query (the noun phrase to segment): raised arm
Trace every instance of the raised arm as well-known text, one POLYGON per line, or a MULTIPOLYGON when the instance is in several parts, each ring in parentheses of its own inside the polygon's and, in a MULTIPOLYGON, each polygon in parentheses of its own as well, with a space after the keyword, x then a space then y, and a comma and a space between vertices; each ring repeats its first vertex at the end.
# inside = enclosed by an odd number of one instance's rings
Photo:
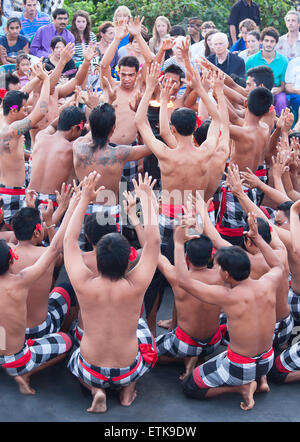
POLYGON ((150 65, 154 58, 152 53, 148 45, 144 39, 141 33, 141 26, 144 20, 144 17, 140 18, 139 16, 134 17, 136 18, 130 17, 128 25, 128 29, 129 33, 133 35, 139 46, 142 54, 145 60, 146 64, 150 65))
POLYGON ((170 129, 168 111, 168 104, 172 95, 174 84, 168 79, 164 78, 160 84, 161 89, 160 90, 160 110, 159 115, 160 135, 166 144, 171 148, 175 148, 177 144, 175 138, 170 129))
POLYGON ((144 228, 145 240, 140 259, 137 265, 128 273, 127 277, 128 281, 132 284, 133 288, 138 287, 139 291, 144 293, 152 279, 158 263, 158 259, 160 251, 160 237, 158 225, 158 219, 155 207, 152 200, 152 189, 155 182, 151 183, 151 176, 150 178, 146 172, 144 179, 143 179, 140 173, 138 183, 134 179, 133 181, 135 193, 140 200, 142 211, 144 228))
POLYGON ((295 253, 300 257, 300 234, 299 236, 300 228, 300 199, 294 203, 291 208, 290 213, 290 229, 292 240, 292 244, 294 252, 295 253))
POLYGON ((147 118, 147 113, 150 99, 151 99, 157 84, 159 69, 159 65, 153 62, 147 74, 146 87, 144 94, 139 104, 135 117, 135 121, 137 128, 141 135, 145 144, 149 146, 151 150, 158 158, 167 156, 168 147, 163 143, 161 141, 157 140, 153 133, 147 118))

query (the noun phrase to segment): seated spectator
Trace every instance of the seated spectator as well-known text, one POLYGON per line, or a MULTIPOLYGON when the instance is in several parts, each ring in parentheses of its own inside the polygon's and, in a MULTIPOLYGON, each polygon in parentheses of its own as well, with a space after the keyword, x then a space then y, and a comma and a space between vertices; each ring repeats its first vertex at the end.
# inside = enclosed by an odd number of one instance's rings
MULTIPOLYGON (((121 5, 115 10, 113 18, 113 23, 116 19, 116 21, 124 20, 128 23, 131 16, 132 16, 130 11, 128 7, 123 5, 121 5)), ((123 46, 127 45, 129 42, 129 33, 124 37, 119 44, 118 49, 123 46)))
POLYGON ((246 39, 247 33, 254 30, 258 30, 258 28, 256 24, 253 20, 249 19, 245 19, 240 22, 239 27, 240 32, 239 37, 239 39, 234 43, 230 49, 230 52, 238 52, 242 51, 246 49, 246 39))
POLYGON ((299 29, 300 23, 300 13, 295 10, 291 10, 286 14, 285 19, 285 24, 288 30, 288 32, 280 37, 276 48, 277 52, 285 56, 289 60, 300 56, 300 33, 299 29))
MULTIPOLYGON (((62 37, 58 36, 59 37, 54 37, 51 41, 50 46, 52 51, 48 58, 44 60, 46 70, 49 71, 54 70, 59 61, 62 49, 67 45, 66 41, 62 37)), ((62 77, 66 78, 66 77, 70 79, 74 77, 77 71, 75 63, 72 58, 65 66, 62 72, 62 77)))
POLYGON ((7 18, 5 16, 2 8, 0 4, 0 36, 4 36, 5 34, 5 30, 7 23, 7 18))
POLYGON ((75 53, 73 58, 77 62, 82 62, 84 58, 83 55, 83 46, 87 48, 90 42, 96 43, 96 36, 91 30, 91 26, 92 26, 90 17, 88 13, 82 10, 79 10, 74 14, 70 30, 74 36, 75 40, 75 53))
MULTIPOLYGON (((98 30, 97 39, 99 43, 97 45, 97 50, 99 57, 99 61, 97 62, 100 62, 104 54, 109 46, 112 42, 114 38, 115 33, 113 23, 109 21, 106 21, 99 26, 98 30)), ((112 70, 116 67, 119 59, 118 52, 119 51, 116 51, 112 61, 111 61, 110 65, 112 70)))
POLYGON ((75 39, 73 34, 69 31, 66 28, 68 24, 68 19, 69 15, 67 10, 59 8, 53 12, 53 23, 43 26, 39 28, 34 37, 31 44, 30 49, 30 54, 34 55, 38 57, 43 57, 47 58, 51 52, 51 41, 54 37, 59 36, 63 38, 67 43, 75 43, 75 39))
POLYGON ((261 33, 261 37, 262 49, 258 52, 247 59, 246 64, 246 71, 251 68, 262 65, 267 65, 273 70, 274 76, 274 87, 272 91, 274 98, 274 103, 277 115, 280 115, 282 110, 286 108, 288 104, 285 92, 285 75, 288 63, 288 61, 286 57, 276 51, 276 46, 279 39, 279 32, 273 27, 266 27, 261 33))
POLYGON ((260 34, 258 31, 254 30, 249 32, 248 32, 246 36, 246 41, 247 49, 244 50, 239 52, 238 55, 246 61, 247 60, 249 56, 253 55, 259 51, 260 49, 260 34))
POLYGON ((244 60, 237 55, 230 52, 228 50, 229 43, 227 35, 224 33, 218 32, 212 35, 212 43, 215 54, 212 54, 207 57, 208 60, 228 75, 235 74, 239 77, 245 77, 245 65, 244 60))
POLYGON ((216 28, 215 24, 211 21, 207 21, 203 23, 201 27, 201 34, 203 38, 202 40, 197 43, 196 43, 191 46, 191 50, 192 58, 193 60, 198 59, 202 56, 203 58, 205 55, 205 37, 208 32, 212 30, 216 30, 216 28))
POLYGON ((29 51, 29 43, 26 37, 19 35, 21 30, 21 23, 18 17, 12 17, 8 19, 6 29, 6 35, 0 37, 0 55, 1 63, 4 64, 15 63, 17 55, 21 51, 28 53, 29 51))
POLYGON ((202 21, 200 18, 196 17, 193 17, 188 19, 188 34, 190 35, 191 39, 191 45, 192 45, 199 42, 201 39, 201 29, 202 21))
POLYGON ((149 47, 151 51, 155 54, 157 54, 159 49, 160 49, 162 43, 165 39, 169 37, 169 33, 171 28, 171 26, 170 22, 168 18, 164 16, 158 16, 155 21, 152 31, 152 37, 149 42, 149 47))
POLYGON ((43 26, 51 23, 51 18, 45 13, 37 10, 37 4, 38 4, 37 0, 23 0, 24 9, 20 17, 21 25, 21 30, 20 34, 25 36, 30 42, 39 28, 43 26))
POLYGON ((287 94, 287 98, 295 116, 295 123, 299 118, 300 94, 300 56, 291 60, 288 64, 287 69, 285 75, 285 90, 287 94))
POLYGON ((14 73, 19 79, 22 87, 30 81, 31 71, 31 67, 30 56, 25 53, 21 53, 17 56, 16 61, 16 70, 14 73))
POLYGON ((207 57, 210 55, 215 53, 212 41, 212 35, 218 32, 216 29, 214 29, 207 32, 204 39, 204 52, 203 56, 206 57, 207 57))

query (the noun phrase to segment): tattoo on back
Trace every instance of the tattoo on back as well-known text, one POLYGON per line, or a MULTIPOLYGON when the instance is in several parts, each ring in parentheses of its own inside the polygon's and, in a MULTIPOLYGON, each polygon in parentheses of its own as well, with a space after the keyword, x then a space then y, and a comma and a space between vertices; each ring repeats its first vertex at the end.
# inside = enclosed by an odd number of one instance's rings
POLYGON ((10 151, 10 143, 11 137, 7 135, 5 136, 0 138, 0 155, 11 152, 10 151))
POLYGON ((93 164, 107 166, 112 166, 118 163, 124 163, 128 157, 130 153, 132 148, 129 146, 123 146, 114 148, 110 147, 106 147, 102 149, 100 155, 96 157, 95 152, 99 153, 99 148, 95 151, 91 149, 90 145, 86 144, 81 144, 76 146, 76 156, 78 163, 78 167, 82 166, 86 167, 93 164))

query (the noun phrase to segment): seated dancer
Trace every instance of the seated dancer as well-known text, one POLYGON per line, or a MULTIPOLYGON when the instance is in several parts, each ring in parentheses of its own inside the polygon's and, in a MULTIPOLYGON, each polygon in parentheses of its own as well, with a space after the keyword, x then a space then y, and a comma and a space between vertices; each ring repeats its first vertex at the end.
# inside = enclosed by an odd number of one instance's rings
POLYGON ((68 365, 70 370, 91 392, 93 396, 92 406, 86 411, 95 412, 106 412, 106 400, 105 387, 121 388, 120 395, 121 405, 130 406, 136 396, 135 387, 136 381, 155 364, 157 357, 154 340, 145 321, 139 319, 144 293, 153 276, 157 264, 159 252, 159 233, 157 223, 157 218, 151 197, 152 189, 150 185, 151 179, 146 175, 143 181, 141 175, 138 184, 134 182, 136 195, 140 198, 142 209, 146 239, 139 262, 130 272, 126 274, 130 252, 129 242, 121 235, 114 233, 103 236, 97 245, 97 259, 98 275, 96 275, 86 266, 78 244, 78 238, 85 213, 89 202, 96 199, 97 195, 104 187, 95 188, 100 175, 93 171, 82 183, 81 198, 72 218, 64 239, 64 257, 67 272, 78 299, 84 327, 84 332, 79 349, 73 352, 68 365), (113 317, 117 327, 112 327, 111 318, 113 317))
POLYGON ((20 91, 11 91, 7 92, 3 99, 3 117, 0 132, 0 149, 1 153, 0 174, 0 192, 4 202, 5 222, 9 224, 14 214, 24 205, 25 197, 25 168, 24 145, 24 134, 33 127, 44 117, 48 110, 49 94, 49 78, 45 70, 42 66, 37 66, 36 71, 37 75, 43 83, 39 99, 32 111, 28 115, 27 105, 28 95, 20 91))
POLYGON ((24 268, 17 273, 11 271, 14 261, 20 259, 14 251, 4 240, 0 241, 1 256, 0 271, 0 283, 1 287, 0 306, 0 322, 1 330, 5 330, 5 348, 0 348, 0 364, 7 374, 14 377, 19 386, 20 392, 24 394, 36 394, 30 386, 29 380, 32 374, 61 360, 72 346, 72 342, 68 334, 61 332, 49 334, 34 340, 25 338, 27 323, 27 302, 30 289, 56 260, 58 256, 62 251, 63 239, 66 227, 74 205, 70 205, 69 212, 65 217, 60 228, 54 237, 50 245, 32 265, 24 268))
POLYGON ((186 233, 186 224, 182 224, 176 228, 174 236, 175 246, 175 262, 176 274, 180 286, 194 296, 205 302, 220 306, 228 318, 228 328, 230 336, 230 344, 225 352, 218 355, 196 368, 184 381, 183 389, 186 395, 199 399, 205 399, 226 393, 239 392, 242 396, 241 409, 246 410, 252 409, 255 403, 253 396, 258 387, 258 391, 269 391, 266 375, 272 366, 274 357, 272 346, 272 339, 275 326, 276 288, 282 277, 283 266, 270 247, 258 233, 257 228, 256 217, 249 213, 248 217, 250 229, 247 233, 248 237, 252 239, 263 254, 271 269, 256 281, 249 278, 251 267, 250 261, 246 253, 240 247, 234 246, 221 248, 217 253, 215 258, 219 273, 225 285, 208 285, 190 277, 184 255, 184 244, 190 238, 186 233))
MULTIPOLYGON (((39 338, 51 333, 60 331, 71 311, 76 304, 76 300, 74 292, 70 284, 61 284, 53 288, 53 276, 55 268, 59 268, 62 263, 62 253, 47 267, 41 276, 29 288, 29 292, 27 300, 27 305, 26 338, 31 339, 39 338)), ((26 267, 33 265, 47 250, 47 247, 41 246, 45 231, 50 237, 54 237, 55 233, 55 229, 52 223, 52 214, 53 210, 50 203, 43 214, 45 221, 45 227, 43 227, 39 211, 35 208, 25 207, 19 210, 14 216, 12 220, 12 227, 18 241, 15 251, 19 258, 11 268, 12 273, 17 274, 26 267)))

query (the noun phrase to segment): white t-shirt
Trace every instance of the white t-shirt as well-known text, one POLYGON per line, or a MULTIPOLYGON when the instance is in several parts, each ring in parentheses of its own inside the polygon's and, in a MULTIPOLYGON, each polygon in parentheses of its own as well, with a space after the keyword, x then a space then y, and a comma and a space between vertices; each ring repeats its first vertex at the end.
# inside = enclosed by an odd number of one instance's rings
POLYGON ((291 83, 296 88, 300 88, 300 56, 289 61, 286 71, 285 78, 285 82, 287 83, 291 83))

